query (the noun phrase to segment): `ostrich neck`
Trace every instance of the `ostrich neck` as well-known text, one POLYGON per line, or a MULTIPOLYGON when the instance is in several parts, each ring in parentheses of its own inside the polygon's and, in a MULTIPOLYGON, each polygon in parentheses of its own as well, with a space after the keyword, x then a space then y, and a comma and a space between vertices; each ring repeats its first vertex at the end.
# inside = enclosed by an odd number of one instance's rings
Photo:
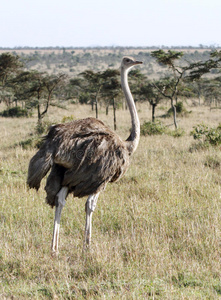
POLYGON ((138 145, 140 137, 140 123, 137 112, 133 97, 130 90, 128 83, 128 71, 130 70, 122 70, 121 68, 121 81, 122 89, 123 91, 127 102, 131 117, 132 127, 131 133, 127 140, 126 139, 127 148, 130 154, 134 154, 133 153, 136 149, 138 145))

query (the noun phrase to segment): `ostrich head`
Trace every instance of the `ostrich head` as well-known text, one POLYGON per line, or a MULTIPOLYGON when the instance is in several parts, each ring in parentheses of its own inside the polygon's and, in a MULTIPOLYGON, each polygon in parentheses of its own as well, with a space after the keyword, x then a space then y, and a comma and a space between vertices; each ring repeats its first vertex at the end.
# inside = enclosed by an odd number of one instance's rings
POLYGON ((127 56, 123 57, 121 65, 121 69, 124 70, 128 70, 128 71, 135 65, 144 63, 142 61, 138 61, 133 58, 133 57, 132 57, 127 56))

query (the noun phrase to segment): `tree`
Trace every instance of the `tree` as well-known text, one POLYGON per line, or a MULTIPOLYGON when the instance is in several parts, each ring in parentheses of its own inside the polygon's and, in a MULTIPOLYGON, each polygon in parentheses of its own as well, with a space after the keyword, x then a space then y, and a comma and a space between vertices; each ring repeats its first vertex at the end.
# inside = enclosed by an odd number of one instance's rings
POLYGON ((67 75, 60 73, 61 74, 53 75, 49 75, 47 73, 43 80, 44 85, 47 92, 47 97, 45 103, 44 111, 41 114, 41 118, 43 118, 43 117, 48 111, 49 106, 50 106, 53 94, 56 90, 57 89, 61 89, 61 86, 62 88, 64 84, 66 79, 67 79, 67 75))
POLYGON ((141 94, 141 89, 146 78, 147 77, 143 74, 141 72, 139 69, 133 69, 129 74, 129 76, 130 88, 135 100, 135 105, 137 101, 141 100, 142 95, 141 94))
POLYGON ((9 84, 10 80, 17 74, 20 72, 23 65, 19 60, 19 56, 15 55, 13 55, 10 53, 2 53, 0 56, 0 91, 2 100, 5 102, 7 106, 10 106, 13 93, 12 92, 11 87, 9 84))
POLYGON ((32 71, 28 72, 27 71, 21 73, 11 81, 14 89, 16 98, 20 100, 26 100, 26 106, 30 108, 37 108, 38 118, 38 123, 41 124, 43 118, 48 111, 48 109, 51 104, 52 97, 54 92, 56 88, 61 87, 64 83, 67 76, 63 74, 53 75, 49 75, 49 74, 36 71, 32 71))
POLYGON ((200 78, 205 74, 209 72, 213 69, 218 67, 221 59, 221 55, 220 52, 215 51, 211 53, 211 58, 205 62, 189 63, 186 61, 179 65, 175 62, 183 57, 184 53, 176 51, 169 50, 166 52, 162 50, 151 51, 151 56, 155 58, 159 64, 168 67, 172 73, 171 77, 164 78, 164 85, 160 87, 155 83, 154 84, 157 90, 166 98, 170 99, 171 103, 171 107, 173 112, 174 124, 177 130, 176 110, 176 106, 174 102, 175 101, 177 102, 178 95, 183 96, 186 94, 187 90, 183 89, 182 82, 185 80, 193 81, 200 78))
MULTIPOLYGON (((146 81, 141 87, 140 91, 141 99, 145 101, 147 100, 150 104, 152 108, 152 122, 155 122, 155 111, 156 107, 164 97, 162 95, 155 87, 150 81, 146 81)), ((161 85, 160 82, 158 82, 156 83, 158 87, 161 85)))
POLYGON ((101 92, 106 105, 106 115, 108 112, 108 108, 111 103, 113 107, 114 131, 115 130, 117 129, 117 125, 116 114, 117 105, 116 100, 117 102, 118 97, 121 93, 121 85, 119 80, 119 76, 120 74, 118 70, 110 69, 108 69, 102 73, 102 77, 104 81, 103 84, 101 92))
POLYGON ((98 96, 100 92, 102 85, 102 81, 101 72, 98 72, 96 73, 91 70, 86 70, 80 74, 84 79, 86 84, 82 87, 84 90, 84 92, 89 92, 92 98, 91 100, 92 108, 93 110, 93 106, 95 102, 96 115, 96 118, 98 118, 98 96))
POLYGON ((78 78, 71 78, 66 88, 66 97, 67 99, 78 98, 80 103, 83 104, 89 103, 87 102, 90 101, 90 97, 89 92, 85 91, 86 90, 85 85, 85 80, 82 78, 76 77, 78 78))
MULTIPOLYGON (((173 77, 168 77, 164 79, 164 83, 161 87, 155 83, 154 84, 154 85, 159 92, 165 97, 170 99, 171 103, 171 107, 173 112, 174 124, 176 129, 178 128, 177 124, 176 115, 176 107, 173 100, 177 99, 178 89, 178 87, 184 74, 187 70, 186 67, 177 66, 175 63, 176 60, 181 58, 184 54, 183 52, 180 52, 169 50, 166 52, 162 50, 156 50, 158 51, 153 51, 151 52, 151 56, 157 59, 157 62, 161 65, 167 66, 172 72, 173 77)), ((162 80, 161 83, 163 82, 162 80)))
POLYGON ((187 82, 187 83, 189 86, 194 96, 198 98, 198 103, 199 107, 201 104, 201 100, 204 95, 204 88, 205 84, 204 80, 197 80, 192 82, 188 81, 187 82))
POLYGON ((195 87, 197 87, 199 95, 199 97, 202 93, 202 89, 205 99, 205 101, 210 103, 211 104, 213 100, 217 104, 220 98, 220 76, 216 77, 217 78, 208 79, 202 78, 203 76, 204 75, 210 72, 216 71, 221 72, 220 67, 221 69, 221 50, 217 51, 218 50, 215 50, 210 53, 210 58, 204 62, 202 62, 192 63, 189 67, 190 72, 189 73, 186 77, 185 79, 194 83, 195 87))
POLYGON ((0 81, 2 86, 5 86, 6 83, 9 78, 13 75, 18 73, 21 69, 23 65, 22 64, 19 59, 19 56, 15 55, 12 55, 11 53, 2 53, 0 56, 0 81))
POLYGON ((209 80, 208 80, 205 82, 204 91, 205 102, 208 103, 212 108, 212 104, 214 101, 215 106, 218 106, 219 103, 221 103, 221 88, 220 90, 221 82, 221 77, 216 77, 216 78, 209 80))
MULTIPOLYGON (((102 88, 104 94, 105 89, 103 89, 104 85, 111 84, 111 81, 119 75, 119 71, 118 70, 110 69, 104 70, 106 71, 96 73, 91 70, 87 70, 81 73, 80 75, 84 77, 84 82, 80 82, 80 86, 84 93, 88 93, 90 94, 92 99, 91 98, 92 110, 93 108, 93 104, 95 103, 96 114, 96 118, 98 118, 98 97, 102 92, 102 88)), ((115 89, 113 82, 111 86, 115 89)), ((107 87, 106 90, 107 92, 107 87)), ((110 90, 109 93, 110 95, 110 90)))
POLYGON ((210 52, 210 59, 209 59, 204 62, 200 61, 200 62, 190 64, 189 68, 190 72, 186 79, 188 79, 192 81, 198 80, 204 75, 210 72, 214 69, 220 69, 221 67, 221 50, 217 51, 217 50, 210 52))

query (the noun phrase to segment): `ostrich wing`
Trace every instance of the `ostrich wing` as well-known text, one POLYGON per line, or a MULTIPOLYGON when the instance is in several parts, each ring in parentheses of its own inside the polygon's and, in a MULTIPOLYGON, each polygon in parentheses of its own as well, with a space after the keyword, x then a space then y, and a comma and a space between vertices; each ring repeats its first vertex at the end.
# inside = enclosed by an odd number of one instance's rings
POLYGON ((77 140, 73 159, 74 163, 72 167, 66 170, 62 184, 69 187, 69 190, 73 192, 75 196, 81 197, 98 192, 105 188, 106 184, 110 181, 115 181, 124 174, 129 164, 128 160, 129 160, 126 149, 121 145, 117 144, 113 137, 114 136, 97 134, 89 137, 85 140, 81 141, 77 140))
MULTIPOLYGON (((124 143, 120 138, 100 121, 92 118, 89 118, 65 124, 57 125, 52 127, 46 139, 50 140, 51 146, 55 149, 54 154, 54 164, 58 165, 64 168, 61 185, 69 187, 69 192, 73 192, 75 196, 81 197, 98 192, 105 188, 106 184, 110 181, 115 181, 121 177, 125 172, 129 164, 129 159, 128 152, 124 143)), ((54 173, 58 168, 52 168, 54 173)))

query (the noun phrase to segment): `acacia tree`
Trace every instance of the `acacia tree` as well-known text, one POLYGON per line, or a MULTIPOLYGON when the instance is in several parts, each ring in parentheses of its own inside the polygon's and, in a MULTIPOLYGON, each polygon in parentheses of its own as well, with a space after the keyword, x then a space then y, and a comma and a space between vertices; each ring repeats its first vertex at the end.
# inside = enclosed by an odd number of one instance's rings
POLYGON ((43 117, 48 111, 49 106, 50 106, 53 95, 56 91, 56 90, 60 90, 63 87, 68 76, 62 73, 55 75, 49 75, 47 74, 43 79, 44 85, 47 93, 47 97, 45 103, 44 111, 41 114, 41 118, 43 118, 43 117))
POLYGON ((221 82, 221 78, 220 76, 213 79, 205 81, 204 92, 205 102, 209 104, 210 106, 211 109, 212 107, 212 103, 214 103, 216 107, 221 103, 221 88, 220 90, 221 82))
POLYGON ((23 66, 19 59, 19 56, 15 55, 13 55, 10 53, 2 53, 0 56, 0 88, 2 100, 6 103, 7 107, 11 105, 11 103, 10 99, 12 95, 12 91, 11 87, 10 82, 13 77, 20 72, 23 66))
POLYGON ((215 50, 210 53, 210 58, 204 62, 202 62, 202 61, 190 64, 188 70, 190 70, 189 75, 188 73, 187 79, 193 81, 201 79, 203 75, 207 74, 208 73, 213 69, 219 69, 219 73, 221 70, 220 71, 221 65, 221 50, 217 51, 218 50, 215 50))
MULTIPOLYGON (((155 87, 150 81, 146 81, 141 87, 140 91, 141 99, 141 100, 145 101, 147 100, 151 106, 152 108, 152 122, 155 122, 155 110, 160 101, 164 99, 164 98, 162 95, 155 87)), ((161 86, 160 82, 156 82, 157 86, 159 87, 161 86)))
POLYGON ((119 99, 119 97, 118 97, 121 93, 121 87, 119 79, 119 76, 120 74, 118 70, 114 70, 108 69, 107 70, 103 72, 102 76, 103 76, 104 81, 102 89, 102 95, 104 99, 106 107, 106 115, 108 112, 108 108, 111 103, 113 107, 113 114, 114 126, 114 130, 118 129, 117 128, 116 112, 117 106, 117 99, 119 99))
POLYGON ((213 100, 217 104, 220 100, 220 76, 211 79, 207 79, 201 77, 215 69, 219 74, 221 71, 221 50, 217 51, 218 50, 215 50, 210 53, 210 58, 204 62, 202 62, 192 63, 189 68, 190 72, 189 73, 185 78, 187 82, 191 81, 197 89, 199 96, 204 95, 205 101, 209 103, 210 104, 211 104, 213 100))
POLYGON ((167 66, 172 72, 172 77, 170 77, 164 78, 164 82, 163 86, 160 86, 156 84, 158 83, 153 83, 156 89, 166 98, 170 99, 171 105, 171 106, 173 113, 174 125, 176 129, 178 128, 177 124, 176 115, 176 107, 174 102, 177 98, 178 92, 178 87, 182 79, 185 72, 187 71, 188 67, 184 67, 176 65, 175 61, 181 58, 184 54, 183 52, 180 52, 169 50, 166 52, 162 50, 158 50, 156 51, 152 51, 151 54, 152 57, 156 58, 157 62, 161 65, 167 66))
POLYGON ((52 97, 54 92, 56 88, 61 87, 64 83, 67 76, 63 74, 53 75, 49 75, 49 74, 36 71, 29 71, 21 73, 11 81, 14 89, 16 98, 19 100, 26 100, 26 106, 32 108, 37 108, 38 122, 40 125, 42 122, 42 120, 48 111, 48 109, 51 104, 52 97))
POLYGON ((142 95, 141 94, 141 89, 143 85, 145 80, 146 80, 146 76, 144 74, 143 75, 139 69, 133 69, 129 74, 129 78, 130 88, 134 98, 135 103, 135 105, 137 101, 141 100, 142 95))
POLYGON ((101 72, 94 72, 91 70, 87 70, 79 74, 85 79, 85 83, 86 83, 83 87, 84 92, 89 92, 91 96, 92 100, 91 98, 92 109, 93 111, 93 106, 95 102, 96 119, 97 117, 98 119, 98 96, 100 92, 102 85, 102 81, 101 72))
POLYGON ((90 94, 91 98, 92 109, 93 111, 93 106, 95 102, 96 118, 98 118, 98 97, 101 93, 103 87, 106 83, 111 82, 112 78, 115 78, 118 74, 119 76, 119 70, 108 69, 103 72, 98 72, 96 73, 91 70, 86 70, 79 75, 83 76, 84 81, 78 81, 77 83, 81 89, 86 95, 90 94))
POLYGON ((69 99, 78 98, 80 103, 83 104, 87 103, 90 99, 89 94, 88 92, 84 92, 85 88, 85 80, 82 78, 78 77, 76 78, 71 78, 68 85, 66 87, 66 99, 69 99), (87 96, 85 97, 84 98, 84 93, 87 96), (83 89, 83 93, 82 91, 83 89))
POLYGON ((101 92, 102 97, 104 104, 105 102, 106 110, 106 116, 108 113, 108 109, 110 105, 113 105, 113 99, 117 99, 115 98, 119 95, 120 89, 120 83, 119 79, 120 73, 118 70, 114 69, 108 69, 101 73, 101 75, 103 82, 101 92))
POLYGON ((26 107, 28 107, 27 104, 27 98, 26 91, 30 86, 30 72, 28 71, 25 71, 21 72, 16 76, 13 78, 8 82, 8 86, 13 90, 14 98, 15 103, 16 101, 16 106, 18 102, 22 102, 23 105, 24 101, 26 103, 26 107))
POLYGON ((194 96, 198 98, 198 105, 200 106, 202 104, 201 100, 204 95, 204 93, 205 81, 203 80, 198 80, 191 82, 187 82, 187 83, 189 86, 194 96))
POLYGON ((178 65, 176 62, 182 58, 184 54, 183 52, 169 50, 166 52, 162 50, 158 50, 156 51, 152 51, 151 54, 152 57, 156 58, 157 62, 161 65, 168 67, 171 72, 172 70, 172 76, 164 79, 165 83, 163 88, 154 83, 156 88, 162 95, 170 100, 173 113, 174 123, 176 129, 177 129, 176 110, 176 106, 174 101, 176 101, 179 94, 181 95, 182 88, 180 88, 181 84, 184 79, 188 79, 192 81, 201 77, 205 74, 211 71, 211 69, 216 68, 221 59, 220 52, 212 52, 210 59, 204 62, 190 63, 186 62, 178 65))

